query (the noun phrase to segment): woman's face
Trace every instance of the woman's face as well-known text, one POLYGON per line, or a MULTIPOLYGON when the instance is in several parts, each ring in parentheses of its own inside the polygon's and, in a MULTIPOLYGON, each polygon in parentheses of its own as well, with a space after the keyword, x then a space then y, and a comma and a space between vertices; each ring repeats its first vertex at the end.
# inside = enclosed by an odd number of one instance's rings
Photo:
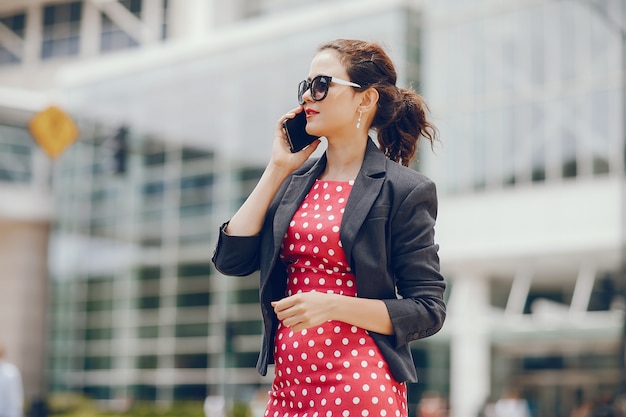
MULTIPOLYGON (((307 116, 307 125, 306 129, 308 133, 319 136, 326 136, 329 140, 334 136, 345 134, 353 135, 356 130, 356 121, 358 117, 358 95, 352 87, 331 82, 327 96, 321 101, 313 101, 309 90, 303 95, 305 112, 307 116)), ((313 58, 308 77, 309 81, 319 75, 325 75, 350 81, 346 70, 340 62, 338 52, 328 49, 320 52, 313 58)))

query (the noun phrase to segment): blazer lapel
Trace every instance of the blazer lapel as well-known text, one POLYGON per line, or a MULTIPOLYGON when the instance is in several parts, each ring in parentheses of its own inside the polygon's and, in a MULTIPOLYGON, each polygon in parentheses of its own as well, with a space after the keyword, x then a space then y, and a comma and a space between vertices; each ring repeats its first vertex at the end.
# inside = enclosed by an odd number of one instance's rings
POLYGON ((315 181, 319 176, 325 167, 326 163, 326 157, 325 154, 304 174, 292 176, 288 186, 275 213, 273 228, 273 253, 271 258, 272 262, 277 258, 281 245, 290 222, 294 214, 315 181))
POLYGON ((364 160, 349 197, 346 206, 342 221, 341 234, 341 241, 347 259, 350 261, 354 241, 357 234, 379 193, 384 182, 386 169, 386 157, 376 146, 372 140, 368 139, 364 160))

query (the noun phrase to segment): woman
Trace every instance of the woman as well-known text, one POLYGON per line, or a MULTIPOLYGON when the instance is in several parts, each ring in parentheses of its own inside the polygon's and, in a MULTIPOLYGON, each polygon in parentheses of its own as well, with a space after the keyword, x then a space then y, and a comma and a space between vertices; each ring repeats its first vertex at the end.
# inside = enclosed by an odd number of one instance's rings
POLYGON ((396 73, 391 61, 378 44, 352 40, 337 40, 321 46, 311 62, 309 78, 300 83, 298 96, 301 106, 284 115, 277 123, 271 159, 256 187, 231 220, 222 226, 213 260, 218 270, 227 275, 248 275, 260 269, 260 293, 265 335, 256 369, 265 376, 269 363, 275 363, 275 376, 265 416, 407 416, 405 381, 417 381, 408 342, 432 335, 440 329, 445 318, 444 281, 439 272, 438 246, 433 242, 437 203, 435 186, 428 178, 406 167, 414 155, 419 137, 435 141, 435 129, 425 118, 426 107, 419 94, 396 87, 396 73), (308 133, 327 138, 327 150, 321 158, 308 160, 320 143, 319 139, 300 152, 290 153, 281 122, 302 111, 306 112, 308 133), (368 136, 370 129, 376 130, 380 151, 368 136))

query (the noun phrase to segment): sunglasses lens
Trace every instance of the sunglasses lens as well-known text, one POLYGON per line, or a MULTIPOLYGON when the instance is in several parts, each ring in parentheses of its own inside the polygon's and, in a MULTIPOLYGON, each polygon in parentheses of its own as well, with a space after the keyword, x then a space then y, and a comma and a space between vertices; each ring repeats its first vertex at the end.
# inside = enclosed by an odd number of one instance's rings
POLYGON ((300 82, 298 86, 298 103, 300 104, 304 104, 303 94, 304 96, 304 94, 308 88, 308 82, 305 80, 304 80, 300 82))
POLYGON ((313 99, 317 101, 324 99, 328 92, 329 86, 329 82, 328 78, 324 77, 317 77, 312 80, 311 86, 311 94, 313 99))

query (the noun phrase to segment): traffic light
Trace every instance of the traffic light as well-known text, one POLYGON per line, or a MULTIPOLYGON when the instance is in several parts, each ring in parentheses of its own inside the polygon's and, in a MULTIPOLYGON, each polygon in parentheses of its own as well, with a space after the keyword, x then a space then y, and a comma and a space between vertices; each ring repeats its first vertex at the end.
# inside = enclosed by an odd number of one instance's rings
POLYGON ((125 173, 127 168, 128 134, 128 129, 123 126, 117 129, 116 133, 102 144, 100 150, 100 160, 102 172, 116 175, 125 173))
POLYGON ((127 139, 128 129, 125 127, 120 127, 117 132, 113 139, 113 174, 124 174, 126 171, 127 147, 127 139))

